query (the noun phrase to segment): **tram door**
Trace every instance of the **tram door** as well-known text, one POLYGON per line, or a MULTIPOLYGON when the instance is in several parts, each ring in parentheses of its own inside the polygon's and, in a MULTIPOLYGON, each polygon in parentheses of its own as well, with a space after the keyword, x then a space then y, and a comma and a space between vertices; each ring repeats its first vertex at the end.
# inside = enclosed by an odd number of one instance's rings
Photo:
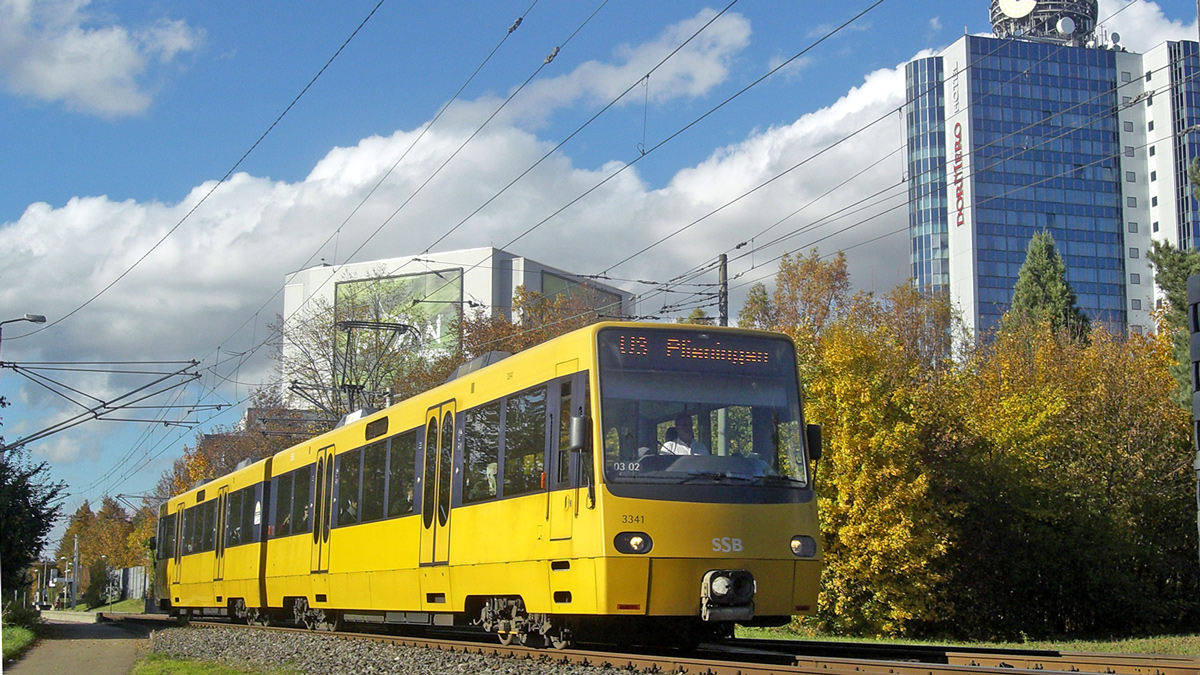
MULTIPOLYGON (((587 404, 587 373, 576 373, 568 377, 561 378, 551 384, 550 394, 552 399, 557 398, 557 405, 551 409, 552 423, 557 430, 550 435, 551 444, 551 474, 553 478, 549 498, 550 540, 563 540, 573 538, 573 525, 580 511, 580 499, 586 499, 586 494, 581 494, 582 475, 591 465, 591 455, 587 452, 569 450, 571 416, 584 414, 587 404)), ((561 372, 577 369, 578 360, 558 365, 561 372)))
POLYGON ((427 410, 424 444, 422 479, 422 504, 421 565, 448 564, 451 497, 451 480, 453 472, 453 452, 455 441, 455 402, 451 401, 427 410))
POLYGON ((575 454, 569 451, 569 439, 570 419, 572 411, 572 380, 564 379, 551 385, 550 395, 558 399, 558 405, 552 411, 552 419, 558 433, 552 434, 551 459, 552 488, 548 493, 550 501, 550 538, 554 540, 571 539, 573 532, 575 493, 571 488, 575 454))
POLYGON ((175 522, 176 533, 175 534, 175 545, 172 584, 179 584, 181 580, 181 561, 182 555, 187 543, 184 539, 185 528, 184 527, 184 521, 186 517, 194 517, 194 514, 185 513, 184 503, 180 503, 177 510, 177 516, 175 522))
POLYGON ((223 580, 225 541, 225 534, 227 514, 227 501, 228 485, 219 489, 216 514, 214 550, 215 551, 213 581, 223 580))
POLYGON ((327 572, 329 565, 329 546, 331 523, 333 515, 333 473, 335 453, 335 446, 329 446, 318 451, 315 473, 313 481, 315 485, 314 496, 315 519, 313 524, 311 558, 311 571, 316 572, 327 572))

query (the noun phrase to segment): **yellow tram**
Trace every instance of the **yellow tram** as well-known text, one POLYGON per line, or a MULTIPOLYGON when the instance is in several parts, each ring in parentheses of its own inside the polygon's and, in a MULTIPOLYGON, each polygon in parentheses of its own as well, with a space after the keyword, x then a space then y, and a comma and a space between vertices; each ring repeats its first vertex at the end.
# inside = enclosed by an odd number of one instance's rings
POLYGON ((468 363, 447 383, 381 411, 351 415, 336 429, 172 498, 161 508, 155 581, 160 608, 181 615, 223 615, 249 621, 294 621, 317 629, 356 624, 481 625, 505 642, 538 639, 559 646, 594 633, 656 642, 671 637, 686 641, 730 634, 733 624, 778 625, 815 609, 821 565, 816 504, 808 463, 820 457, 820 428, 804 424, 794 346, 785 336, 742 329, 601 322, 480 368, 468 363))

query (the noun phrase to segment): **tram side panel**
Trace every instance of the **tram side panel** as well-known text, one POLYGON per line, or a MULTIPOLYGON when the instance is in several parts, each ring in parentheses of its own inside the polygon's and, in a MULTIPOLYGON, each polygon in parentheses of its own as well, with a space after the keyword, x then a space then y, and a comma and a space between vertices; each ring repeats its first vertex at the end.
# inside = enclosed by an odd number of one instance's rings
MULTIPOLYGON (((521 597, 528 612, 591 614, 597 611, 595 560, 604 549, 598 539, 599 519, 580 477, 593 474, 590 454, 568 449, 562 431, 568 427, 574 406, 585 406, 588 374, 583 372, 565 374, 501 396, 494 390, 476 398, 484 401, 462 410, 455 456, 454 504, 449 555, 455 611, 475 611, 471 603, 490 597, 521 597)), ((537 380, 537 371, 525 377, 537 380)))
POLYGON ((226 489, 223 502, 218 502, 218 508, 224 510, 219 522, 222 530, 217 533, 219 547, 215 552, 214 593, 217 605, 224 601, 226 606, 241 604, 243 608, 258 608, 266 605, 262 577, 266 542, 265 511, 268 492, 267 481, 270 463, 267 459, 232 475, 226 489))
POLYGON ((161 608, 226 609, 234 599, 243 600, 247 606, 258 607, 262 601, 261 569, 265 542, 263 536, 264 483, 270 462, 264 460, 204 484, 169 501, 165 507, 166 521, 160 528, 160 536, 171 536, 169 546, 161 549, 160 555, 166 556, 161 574, 155 573, 161 608))
MULTIPOLYGON (((310 600, 313 596, 310 576, 314 567, 314 532, 320 537, 312 496, 318 491, 317 448, 311 443, 286 450, 273 456, 267 491, 270 495, 267 511, 264 517, 265 525, 266 553, 263 573, 266 595, 264 607, 284 610, 285 614, 293 609, 284 599, 302 597, 310 600)), ((324 462, 322 458, 321 466, 323 475, 324 462)))

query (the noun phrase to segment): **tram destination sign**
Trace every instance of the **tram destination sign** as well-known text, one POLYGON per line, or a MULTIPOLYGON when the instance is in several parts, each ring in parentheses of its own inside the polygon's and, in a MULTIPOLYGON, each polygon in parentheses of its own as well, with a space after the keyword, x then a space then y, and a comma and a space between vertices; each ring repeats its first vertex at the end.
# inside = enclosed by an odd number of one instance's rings
POLYGON ((735 374, 776 374, 794 367, 794 352, 790 344, 784 339, 724 332, 663 329, 605 329, 598 334, 601 368, 644 370, 716 372, 735 374))

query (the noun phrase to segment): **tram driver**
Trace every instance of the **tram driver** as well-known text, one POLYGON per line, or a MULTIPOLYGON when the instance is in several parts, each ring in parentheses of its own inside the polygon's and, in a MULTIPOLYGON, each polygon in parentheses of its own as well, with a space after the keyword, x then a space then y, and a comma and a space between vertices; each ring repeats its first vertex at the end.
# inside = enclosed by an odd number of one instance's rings
POLYGON ((694 438, 693 427, 691 416, 685 413, 681 413, 675 419, 675 429, 677 433, 677 438, 667 440, 660 449, 659 454, 670 455, 706 455, 711 454, 709 449, 700 441, 694 438))

